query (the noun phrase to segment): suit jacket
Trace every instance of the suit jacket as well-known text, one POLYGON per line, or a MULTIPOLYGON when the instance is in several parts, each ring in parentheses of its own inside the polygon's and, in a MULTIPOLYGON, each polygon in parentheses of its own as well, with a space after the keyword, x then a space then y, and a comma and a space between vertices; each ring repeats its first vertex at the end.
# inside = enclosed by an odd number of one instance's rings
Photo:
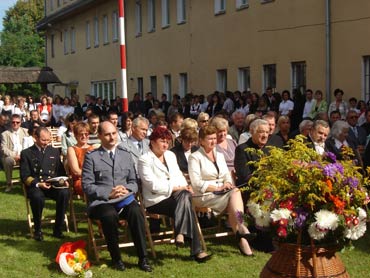
POLYGON ((214 155, 216 159, 216 163, 219 170, 218 172, 215 165, 206 155, 203 148, 200 146, 199 150, 190 155, 189 160, 189 174, 191 182, 195 192, 200 193, 205 193, 209 185, 212 185, 221 187, 225 182, 233 183, 230 172, 228 168, 224 157, 222 153, 218 152, 214 148, 214 155))
POLYGON ((365 129, 359 126, 356 126, 357 131, 358 135, 356 138, 354 131, 353 132, 352 127, 349 128, 348 137, 352 142, 354 142, 356 147, 359 145, 365 146, 366 145, 367 135, 365 129))
POLYGON ((166 151, 164 154, 166 164, 165 166, 151 150, 141 156, 138 163, 138 167, 139 175, 141 179, 143 196, 144 200, 144 205, 148 207, 152 206, 171 196, 174 187, 187 185, 187 181, 180 170, 178 166, 175 154, 170 151, 166 151))
MULTIPOLYGON (((14 149, 13 135, 11 130, 8 130, 1 133, 1 151, 4 157, 14 157, 18 154, 12 150, 14 149)), ((28 133, 27 129, 20 127, 18 131, 19 138, 21 147, 23 145, 23 141, 24 137, 28 137, 28 133)))
POLYGON ((87 196, 89 204, 88 210, 98 205, 109 202, 109 196, 114 186, 121 185, 125 186, 130 191, 136 193, 138 189, 134 167, 134 164, 129 153, 117 146, 114 155, 114 160, 113 162, 108 153, 101 147, 86 154, 82 171, 82 184, 83 190, 87 196))
MULTIPOLYGON (((259 160, 259 159, 258 155, 252 153, 245 150, 246 148, 259 149, 257 145, 253 143, 252 138, 249 138, 248 141, 238 146, 237 147, 235 151, 234 165, 236 173, 236 185, 240 185, 247 182, 255 169, 256 168, 252 165, 248 165, 249 160, 250 161, 255 161, 259 160)), ((267 150, 266 146, 262 148, 263 153, 268 153, 268 148, 267 150)))
MULTIPOLYGON (((335 154, 337 159, 340 160, 344 159, 343 158, 342 154, 342 150, 336 147, 335 140, 333 137, 329 137, 326 141, 325 144, 326 150, 335 154)), ((362 165, 362 160, 360 155, 354 142, 349 138, 347 138, 348 145, 353 151, 355 156, 355 160, 356 158, 358 162, 358 165, 362 165)))
POLYGON ((20 171, 21 179, 26 186, 35 186, 37 183, 46 181, 48 179, 60 176, 66 176, 65 170, 60 158, 60 151, 57 149, 50 146, 47 146, 43 154, 36 145, 34 145, 26 149, 21 152, 20 171))
MULTIPOLYGON (((130 153, 132 159, 133 159, 135 167, 136 173, 137 171, 137 169, 138 161, 142 154, 140 153, 136 144, 135 143, 135 139, 131 136, 126 140, 124 141, 119 144, 120 148, 124 149, 125 150, 130 153)), ((145 138, 142 142, 143 148, 143 154, 147 153, 150 150, 149 145, 150 142, 149 139, 145 138)))
MULTIPOLYGON (((170 150, 173 152, 174 152, 177 159, 177 162, 180 169, 183 173, 188 173, 188 160, 187 160, 185 155, 184 150, 181 143, 176 145, 170 150)), ((198 150, 200 148, 196 146, 192 146, 191 150, 191 154, 192 153, 198 150)))

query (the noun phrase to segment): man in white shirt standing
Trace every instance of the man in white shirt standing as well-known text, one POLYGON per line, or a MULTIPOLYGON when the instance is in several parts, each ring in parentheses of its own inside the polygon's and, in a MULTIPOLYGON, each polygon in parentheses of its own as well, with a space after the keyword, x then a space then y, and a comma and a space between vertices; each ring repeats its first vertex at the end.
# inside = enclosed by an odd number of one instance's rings
POLYGON ((20 160, 20 155, 22 148, 23 139, 29 135, 27 129, 21 127, 21 116, 17 114, 13 114, 11 117, 11 127, 9 130, 5 131, 1 134, 1 144, 2 160, 5 174, 6 178, 7 187, 5 191, 8 192, 12 189, 12 172, 15 165, 19 164, 20 160))
POLYGON ((307 89, 306 92, 306 101, 305 103, 303 112, 302 117, 304 119, 309 117, 312 108, 313 102, 313 93, 311 89, 307 89))

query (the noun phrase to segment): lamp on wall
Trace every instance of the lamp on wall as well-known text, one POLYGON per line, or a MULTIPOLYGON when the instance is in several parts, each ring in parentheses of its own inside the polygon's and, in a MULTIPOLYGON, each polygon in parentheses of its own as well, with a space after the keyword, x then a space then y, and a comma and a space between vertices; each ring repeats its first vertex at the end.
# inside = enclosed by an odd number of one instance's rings
POLYGON ((55 30, 59 32, 60 32, 60 40, 62 43, 63 39, 63 31, 60 29, 55 27, 50 23, 47 24, 48 28, 52 31, 55 30))

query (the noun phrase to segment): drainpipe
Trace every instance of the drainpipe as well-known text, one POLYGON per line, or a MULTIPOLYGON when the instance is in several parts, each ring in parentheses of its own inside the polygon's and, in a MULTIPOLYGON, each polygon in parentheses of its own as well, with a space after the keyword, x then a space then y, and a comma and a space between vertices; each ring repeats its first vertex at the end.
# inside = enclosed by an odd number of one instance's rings
POLYGON ((330 23, 331 19, 331 15, 330 10, 331 6, 331 2, 330 0, 326 0, 325 9, 326 9, 325 14, 325 37, 326 57, 326 99, 329 104, 331 101, 331 27, 330 23))

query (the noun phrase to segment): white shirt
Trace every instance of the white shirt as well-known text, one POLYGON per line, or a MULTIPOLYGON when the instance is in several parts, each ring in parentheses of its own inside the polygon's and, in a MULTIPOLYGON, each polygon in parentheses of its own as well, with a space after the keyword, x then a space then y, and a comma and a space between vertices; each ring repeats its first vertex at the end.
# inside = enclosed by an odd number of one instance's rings
POLYGON ((314 100, 306 100, 304 107, 304 108, 303 112, 302 117, 305 118, 309 117, 310 114, 312 109, 313 101, 314 100))
POLYGON ((22 144, 21 144, 19 136, 18 131, 14 131, 12 132, 13 138, 13 151, 17 153, 17 155, 18 153, 19 155, 22 150, 22 144))
POLYGON ((294 103, 290 100, 288 100, 284 101, 284 100, 280 103, 279 107, 279 111, 281 114, 282 115, 288 115, 290 111, 292 111, 294 108, 294 103))

